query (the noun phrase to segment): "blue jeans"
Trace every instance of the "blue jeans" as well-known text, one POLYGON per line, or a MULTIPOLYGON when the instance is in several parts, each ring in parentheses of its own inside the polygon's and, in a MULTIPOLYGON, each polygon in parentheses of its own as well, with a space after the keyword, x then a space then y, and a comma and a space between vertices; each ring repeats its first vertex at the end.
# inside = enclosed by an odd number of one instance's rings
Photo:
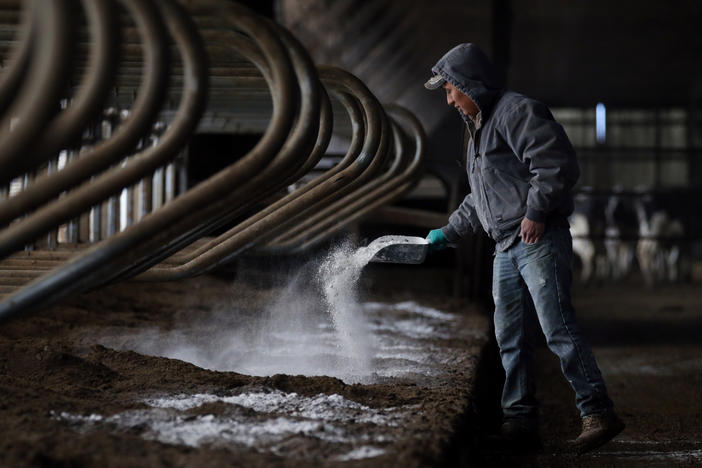
POLYGON ((604 412, 613 407, 607 393, 605 385, 591 350, 584 339, 571 302, 571 280, 572 240, 568 229, 561 227, 549 227, 540 241, 534 244, 527 244, 518 239, 516 243, 504 252, 496 252, 494 261, 493 286, 495 332, 506 377, 502 397, 502 405, 504 418, 536 418, 538 411, 538 403, 535 397, 533 349, 537 320, 545 336, 548 348, 559 357, 562 371, 575 393, 577 406, 582 416, 604 412))

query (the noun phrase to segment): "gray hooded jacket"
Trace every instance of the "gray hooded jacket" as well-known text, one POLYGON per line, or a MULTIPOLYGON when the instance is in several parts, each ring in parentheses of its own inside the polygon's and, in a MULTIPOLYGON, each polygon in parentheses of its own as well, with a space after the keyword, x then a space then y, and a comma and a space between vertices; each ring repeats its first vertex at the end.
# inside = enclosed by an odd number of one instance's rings
POLYGON ((524 217, 551 225, 567 225, 567 216, 573 212, 573 201, 570 191, 579 177, 579 170, 574 150, 561 125, 557 123, 545 105, 520 94, 502 89, 491 64, 484 53, 474 44, 461 44, 450 50, 431 70, 472 99, 481 111, 475 122, 459 111, 468 126, 471 136, 467 151, 466 165, 471 191, 449 218, 449 223, 441 229, 449 242, 454 243, 469 232, 475 232, 480 225, 497 244, 497 249, 503 251, 511 246, 520 233, 520 224, 524 217))

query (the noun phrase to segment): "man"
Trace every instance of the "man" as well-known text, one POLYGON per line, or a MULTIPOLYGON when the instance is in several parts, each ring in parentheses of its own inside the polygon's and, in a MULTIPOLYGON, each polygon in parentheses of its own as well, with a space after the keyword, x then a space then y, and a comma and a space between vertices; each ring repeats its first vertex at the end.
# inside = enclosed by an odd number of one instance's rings
POLYGON ((538 323, 545 334, 548 347, 560 358, 562 372, 574 390, 582 421, 582 432, 573 445, 581 453, 604 444, 623 430, 624 425, 615 414, 598 367, 576 320, 570 297, 572 245, 567 218, 574 208, 570 191, 580 175, 575 153, 563 129, 554 119, 545 105, 514 92, 502 88, 486 55, 474 44, 460 44, 444 55, 431 70, 435 74, 424 84, 427 89, 444 88, 448 105, 455 107, 466 123, 471 137, 468 147, 466 166, 471 190, 445 226, 431 231, 427 237, 433 250, 456 244, 465 235, 482 227, 496 243, 493 274, 494 321, 495 332, 506 377, 502 396, 503 420, 500 440, 522 449, 538 448, 537 421, 538 404, 535 398, 533 367, 533 332, 538 323))

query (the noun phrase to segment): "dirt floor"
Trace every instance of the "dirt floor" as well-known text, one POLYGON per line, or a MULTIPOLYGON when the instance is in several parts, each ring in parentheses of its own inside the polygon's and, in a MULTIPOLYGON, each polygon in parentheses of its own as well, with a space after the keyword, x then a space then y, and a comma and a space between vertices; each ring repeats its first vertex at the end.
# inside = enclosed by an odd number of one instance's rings
POLYGON ((422 364, 420 370, 395 376, 387 372, 353 384, 328 376, 307 377, 279 374, 267 377, 211 370, 179 360, 130 351, 165 335, 140 335, 141 330, 159 330, 172 338, 172 330, 198 329, 197 341, 208 340, 208 332, 219 339, 234 322, 244 326, 257 316, 278 285, 252 287, 229 279, 208 277, 172 284, 120 284, 76 297, 59 306, 4 324, 0 330, 0 467, 43 466, 78 467, 243 466, 408 466, 454 465, 451 456, 462 442, 458 437, 471 407, 471 391, 478 357, 487 337, 487 319, 463 301, 398 294, 394 297, 367 298, 369 310, 376 314, 371 324, 402 353, 385 357, 385 369, 422 364), (234 305, 240 308, 205 327, 198 320, 234 305), (405 324, 414 341, 410 342, 392 324, 405 324), (394 305, 411 299, 414 309, 394 305), (426 357, 412 361, 411 351, 426 357))
MULTIPOLYGON (((593 349, 618 412, 628 427, 621 435, 600 449, 582 456, 572 456, 567 445, 579 433, 579 419, 574 404, 573 394, 560 372, 557 360, 542 343, 537 353, 539 396, 542 405, 541 432, 544 448, 540 453, 530 456, 508 456, 474 449, 465 459, 465 466, 606 467, 647 467, 702 466, 702 324, 702 291, 699 284, 672 285, 649 288, 633 282, 629 284, 609 286, 575 287, 574 302, 578 315, 593 349)), ((495 395, 495 378, 482 380, 483 391, 495 395)), ((494 400, 485 397, 482 404, 484 412, 494 415, 494 400)), ((494 419, 489 419, 478 429, 485 432, 494 429, 494 419)))
POLYGON ((374 357, 372 374, 334 374, 333 369, 347 365, 334 351, 329 324, 270 320, 271 299, 297 318, 320 306, 278 284, 209 277, 171 284, 122 284, 82 295, 56 307, 3 325, 0 331, 0 467, 43 466, 85 467, 90 466, 340 466, 597 467, 702 466, 702 339, 702 291, 697 284, 646 288, 635 282, 611 286, 575 287, 574 303, 626 430, 611 443, 589 454, 574 457, 568 446, 580 429, 572 394, 554 357, 542 342, 537 352, 543 450, 527 457, 486 450, 483 438, 499 426, 499 364, 487 350, 488 320, 467 302, 415 292, 390 292, 364 285, 369 294, 362 301, 369 330, 382 344, 374 357), (276 348, 274 342, 250 340, 249 333, 258 324, 272 330, 274 341, 290 340, 284 348, 276 348), (291 366, 299 372, 273 372, 265 378, 265 368, 245 367, 248 359, 270 366, 291 366), (315 329, 306 339, 289 339, 315 329))

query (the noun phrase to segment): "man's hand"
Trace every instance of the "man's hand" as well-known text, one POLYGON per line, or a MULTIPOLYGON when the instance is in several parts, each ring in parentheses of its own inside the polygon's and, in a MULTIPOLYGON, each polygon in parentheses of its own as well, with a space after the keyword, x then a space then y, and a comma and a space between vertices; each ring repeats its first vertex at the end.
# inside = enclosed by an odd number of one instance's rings
POLYGON ((443 233, 441 229, 434 229, 428 233, 426 238, 429 242, 429 248, 431 251, 440 250, 448 247, 448 241, 443 233))
POLYGON ((523 241, 527 244, 531 244, 536 243, 540 241, 545 231, 545 224, 540 222, 533 221, 525 217, 521 223, 521 236, 523 241))

